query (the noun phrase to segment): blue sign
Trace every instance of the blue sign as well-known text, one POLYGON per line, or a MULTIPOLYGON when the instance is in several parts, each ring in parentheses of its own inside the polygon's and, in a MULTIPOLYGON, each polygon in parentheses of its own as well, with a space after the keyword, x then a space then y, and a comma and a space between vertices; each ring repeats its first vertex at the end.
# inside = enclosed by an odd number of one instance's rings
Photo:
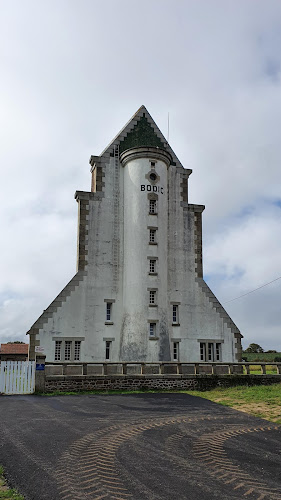
POLYGON ((44 371, 45 367, 45 364, 36 364, 36 371, 44 371))

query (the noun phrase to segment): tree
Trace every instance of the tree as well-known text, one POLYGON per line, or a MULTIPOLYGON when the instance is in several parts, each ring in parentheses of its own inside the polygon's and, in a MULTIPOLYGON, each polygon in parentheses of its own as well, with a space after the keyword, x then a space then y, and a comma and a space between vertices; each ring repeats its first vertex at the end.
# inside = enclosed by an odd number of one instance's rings
POLYGON ((255 343, 251 343, 247 349, 246 348, 245 352, 254 353, 263 353, 264 351, 264 349, 259 345, 255 343))
POLYGON ((15 342, 9 341, 11 342, 7 342, 7 344, 24 344, 24 342, 20 341, 13 341, 15 342))

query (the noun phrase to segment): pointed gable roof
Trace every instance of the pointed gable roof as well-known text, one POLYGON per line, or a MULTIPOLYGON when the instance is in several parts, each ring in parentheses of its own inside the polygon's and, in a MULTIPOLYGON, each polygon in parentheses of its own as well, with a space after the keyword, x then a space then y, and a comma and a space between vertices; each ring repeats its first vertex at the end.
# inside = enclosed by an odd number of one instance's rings
MULTIPOLYGON (((146 106, 141 106, 128 122, 101 154, 99 158, 104 160, 108 157, 113 155, 114 146, 120 146, 120 153, 131 148, 144 146, 157 147, 166 150, 172 156, 173 162, 172 164, 183 168, 183 166, 177 157, 153 119, 145 107, 146 106)), ((90 160, 90 164, 93 165, 97 158, 96 156, 91 156, 90 160)), ((190 174, 192 171, 186 168, 190 174)))

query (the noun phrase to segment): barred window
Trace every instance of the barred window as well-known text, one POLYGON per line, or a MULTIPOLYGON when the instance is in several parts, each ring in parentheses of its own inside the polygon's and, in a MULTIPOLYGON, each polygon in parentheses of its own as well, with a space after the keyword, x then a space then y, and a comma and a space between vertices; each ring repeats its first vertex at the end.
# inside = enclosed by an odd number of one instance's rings
POLYGON ((149 213, 156 213, 156 200, 149 200, 149 213))
POLYGON ((55 341, 55 361, 60 361, 61 359, 61 349, 62 341, 55 341))
POLYGON ((81 341, 75 341, 74 346, 74 361, 79 361, 80 359, 81 345, 81 341))
POLYGON ((64 357, 65 361, 69 361, 71 358, 71 346, 72 342, 70 341, 65 341, 65 350, 64 357))
POLYGON ((149 294, 149 303, 151 304, 155 304, 156 298, 156 291, 150 291, 149 294))
POLYGON ((149 240, 152 244, 153 243, 156 241, 156 230, 152 229, 150 229, 149 236, 149 240))
POLYGON ((155 273, 156 271, 156 260, 152 259, 154 260, 150 260, 149 263, 149 272, 151 273, 155 273))

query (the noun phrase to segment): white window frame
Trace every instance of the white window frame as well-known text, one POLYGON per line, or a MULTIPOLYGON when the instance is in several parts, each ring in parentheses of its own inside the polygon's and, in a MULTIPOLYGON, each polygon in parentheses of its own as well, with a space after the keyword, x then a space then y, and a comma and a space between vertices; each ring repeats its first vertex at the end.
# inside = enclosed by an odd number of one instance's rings
POLYGON ((55 342, 54 355, 54 361, 68 362, 81 361, 81 355, 82 343, 86 339, 83 337, 54 337, 51 339, 55 342))
POLYGON ((74 361, 80 361, 81 359, 81 341, 79 340, 74 340, 74 361))
POLYGON ((67 361, 71 361, 72 357, 72 341, 68 340, 66 340, 64 344, 64 360, 67 361))
POLYGON ((55 343, 55 358, 54 356, 55 361, 61 361, 62 353, 62 341, 60 340, 56 340, 55 343))
POLYGON ((205 342, 200 342, 200 361, 205 362, 221 362, 222 342, 217 342, 213 341, 209 342, 207 341, 205 342))

